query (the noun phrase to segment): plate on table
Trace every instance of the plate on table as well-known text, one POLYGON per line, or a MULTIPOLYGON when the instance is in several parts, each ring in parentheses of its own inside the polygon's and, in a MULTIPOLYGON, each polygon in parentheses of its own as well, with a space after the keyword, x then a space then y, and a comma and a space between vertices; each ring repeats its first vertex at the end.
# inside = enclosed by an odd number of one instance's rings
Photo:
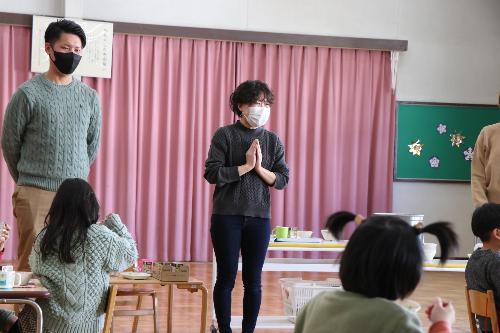
POLYGON ((147 279, 151 277, 151 274, 143 272, 123 272, 120 274, 123 278, 127 279, 136 280, 142 280, 147 279))

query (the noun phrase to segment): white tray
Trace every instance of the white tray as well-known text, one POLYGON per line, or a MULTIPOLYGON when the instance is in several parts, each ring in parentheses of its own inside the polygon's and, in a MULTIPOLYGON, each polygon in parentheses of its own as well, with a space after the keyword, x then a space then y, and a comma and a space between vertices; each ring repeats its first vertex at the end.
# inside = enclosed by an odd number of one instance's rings
POLYGON ((320 238, 316 238, 314 237, 312 238, 278 238, 274 241, 279 242, 300 243, 321 243, 324 241, 320 238))
POLYGON ((119 274, 125 279, 138 280, 144 280, 149 278, 150 276, 151 278, 151 274, 143 272, 123 272, 119 274))

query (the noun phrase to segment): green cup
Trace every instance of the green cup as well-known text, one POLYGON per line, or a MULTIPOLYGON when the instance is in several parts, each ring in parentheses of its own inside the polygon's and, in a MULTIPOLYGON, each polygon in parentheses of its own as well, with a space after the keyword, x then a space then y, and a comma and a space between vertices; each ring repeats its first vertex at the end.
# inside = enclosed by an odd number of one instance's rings
POLYGON ((278 226, 273 229, 273 234, 274 234, 276 238, 288 238, 289 234, 289 227, 278 226))

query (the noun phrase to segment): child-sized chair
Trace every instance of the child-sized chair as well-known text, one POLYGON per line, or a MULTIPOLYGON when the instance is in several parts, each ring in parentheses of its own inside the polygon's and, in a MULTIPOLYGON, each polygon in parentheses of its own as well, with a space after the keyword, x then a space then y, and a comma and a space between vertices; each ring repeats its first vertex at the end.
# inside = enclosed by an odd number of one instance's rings
POLYGON ((498 320, 495 303, 493 290, 489 290, 485 293, 467 288, 466 285, 465 290, 470 328, 472 333, 478 333, 475 315, 482 316, 491 319, 492 331, 494 333, 500 333, 498 324, 498 320))
POLYGON ((156 292, 152 289, 135 287, 130 289, 120 288, 118 289, 117 296, 137 296, 138 298, 135 310, 114 310, 114 317, 127 316, 135 316, 133 324, 132 332, 136 333, 138 324, 139 316, 153 316, 154 324, 154 333, 159 333, 159 325, 157 313, 158 306, 156 292), (152 308, 148 309, 142 309, 142 303, 143 297, 148 297, 148 296, 152 297, 152 308))
MULTIPOLYGON (((157 299, 156 290, 149 288, 141 288, 134 284, 133 288, 118 288, 117 296, 137 296, 137 302, 134 310, 115 310, 113 315, 117 317, 124 316, 133 316, 134 318, 132 330, 133 333, 136 333, 137 331, 139 316, 153 316, 154 326, 154 333, 159 333, 159 323, 157 313, 158 306, 157 299), (148 309, 142 309, 142 302, 144 297, 152 297, 152 308, 148 309)), ((134 271, 134 267, 130 267, 124 271, 129 272, 134 271)))
POLYGON ((116 285, 111 285, 109 288, 105 315, 105 319, 103 333, 109 333, 111 332, 113 316, 115 305, 118 288, 116 285))

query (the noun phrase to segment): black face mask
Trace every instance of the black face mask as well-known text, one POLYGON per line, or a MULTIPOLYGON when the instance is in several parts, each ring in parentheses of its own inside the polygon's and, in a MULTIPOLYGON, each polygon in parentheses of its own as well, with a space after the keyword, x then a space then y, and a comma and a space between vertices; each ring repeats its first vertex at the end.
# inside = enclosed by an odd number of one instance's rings
POLYGON ((81 59, 81 56, 72 52, 64 53, 53 50, 54 55, 55 59, 53 62, 59 71, 64 74, 72 74, 77 67, 81 59))

